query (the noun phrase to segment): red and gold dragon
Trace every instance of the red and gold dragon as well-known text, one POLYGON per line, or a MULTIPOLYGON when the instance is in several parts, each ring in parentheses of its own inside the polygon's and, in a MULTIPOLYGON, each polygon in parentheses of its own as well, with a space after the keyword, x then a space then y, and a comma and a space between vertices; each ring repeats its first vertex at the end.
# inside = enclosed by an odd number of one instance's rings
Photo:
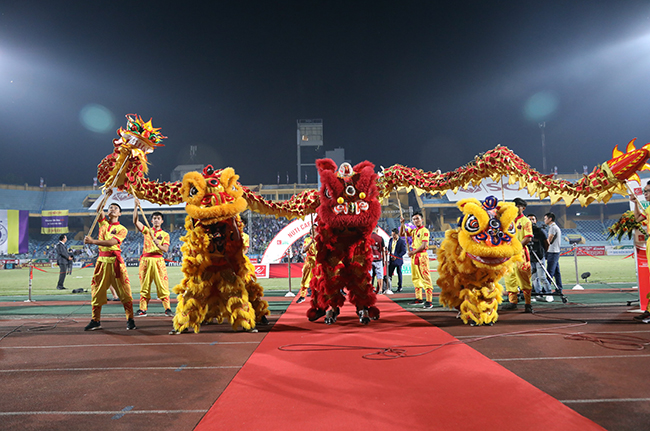
MULTIPOLYGON (((478 185, 487 177, 497 181, 506 176, 510 184, 519 183, 519 188, 526 188, 530 195, 537 195, 541 199, 549 197, 553 205, 563 198, 567 206, 577 200, 584 207, 593 202, 607 202, 615 194, 628 195, 625 179, 637 177, 636 171, 650 169, 646 163, 650 155, 650 143, 636 150, 633 140, 628 143, 625 153, 615 147, 611 158, 575 183, 539 173, 508 148, 499 146, 482 154, 466 165, 445 173, 425 171, 400 165, 395 165, 383 170, 371 185, 364 179, 365 196, 376 196, 380 202, 388 197, 394 189, 414 190, 418 193, 444 193, 478 185)), ((194 220, 189 224, 190 228, 197 226, 195 217, 190 214, 189 189, 183 189, 185 182, 164 182, 152 181, 147 178, 148 167, 147 156, 165 137, 148 122, 144 122, 138 115, 128 114, 126 127, 117 131, 119 137, 113 141, 114 150, 98 164, 98 179, 103 183, 106 191, 113 187, 154 203, 172 205, 184 202, 188 203, 188 220, 194 220)), ((233 171, 224 178, 226 187, 216 194, 223 197, 227 195, 238 201, 242 199, 251 210, 259 213, 292 219, 317 212, 333 211, 338 204, 349 211, 340 218, 354 224, 349 212, 359 210, 346 192, 336 195, 335 204, 324 194, 326 190, 306 190, 283 202, 271 202, 238 183, 233 171), (343 198, 344 203, 338 203, 339 198, 343 198)), ((184 311, 180 306, 174 322, 176 330, 190 326, 197 330, 203 311, 187 321, 177 315, 184 311)), ((216 180, 223 187, 221 176, 225 170, 215 170, 202 176, 205 181, 216 180)), ((361 317, 365 320, 373 311, 369 295, 358 302, 364 309, 368 306, 368 314, 361 317)), ((373 169, 371 163, 365 162, 353 170, 358 175, 373 169)), ((232 205, 232 201, 226 200, 211 200, 203 205, 209 206, 232 205)), ((251 328, 265 311, 261 309, 246 320, 251 328)), ((327 162, 321 162, 321 170, 335 176, 336 169, 327 162)), ((208 259, 198 250, 185 248, 185 257, 195 252, 196 259, 208 259)), ((232 233, 242 230, 234 214, 232 233)), ((322 310, 327 301, 320 303, 318 299, 314 309, 322 310)), ((208 234, 200 239, 207 243, 215 239, 208 234)), ((320 291, 329 293, 336 282, 332 281, 330 286, 320 291)), ((326 266, 333 269, 339 262, 330 261, 326 266)), ((366 218, 369 225, 374 220, 374 216, 366 218)), ((211 296, 207 290, 198 296, 211 296)), ((338 306, 338 300, 334 300, 329 306, 338 306)), ((328 237, 329 241, 338 241, 337 237, 328 237)), ((205 317, 213 315, 208 310, 205 317)), ((258 307, 251 304, 248 309, 258 307)), ((200 223, 204 226, 211 223, 200 223)))

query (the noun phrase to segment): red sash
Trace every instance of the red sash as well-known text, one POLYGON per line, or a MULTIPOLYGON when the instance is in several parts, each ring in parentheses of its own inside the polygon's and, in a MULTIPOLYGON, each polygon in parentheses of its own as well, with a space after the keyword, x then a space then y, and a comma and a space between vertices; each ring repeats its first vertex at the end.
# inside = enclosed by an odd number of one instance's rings
POLYGON ((142 257, 162 258, 163 256, 163 255, 159 253, 144 253, 143 252, 142 257))
POLYGON ((110 251, 100 251, 99 254, 100 257, 116 257, 114 264, 114 272, 117 278, 121 278, 121 266, 124 262, 121 255, 121 250, 112 250, 110 251))

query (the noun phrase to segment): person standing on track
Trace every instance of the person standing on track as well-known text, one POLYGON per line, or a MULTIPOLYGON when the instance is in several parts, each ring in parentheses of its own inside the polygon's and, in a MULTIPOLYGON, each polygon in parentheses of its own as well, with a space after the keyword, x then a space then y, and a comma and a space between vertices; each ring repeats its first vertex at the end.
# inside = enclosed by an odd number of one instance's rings
POLYGON ((310 282, 313 274, 313 270, 316 264, 316 246, 312 236, 310 234, 305 237, 301 251, 305 257, 304 260, 304 264, 302 270, 302 275, 299 294, 296 303, 301 303, 305 301, 309 287, 310 282))
POLYGON ((529 251, 527 245, 532 241, 533 235, 532 224, 529 218, 523 214, 527 206, 527 202, 520 198, 515 198, 513 201, 518 210, 518 215, 515 219, 514 223, 516 228, 516 236, 522 245, 522 261, 515 264, 505 277, 506 290, 508 294, 508 301, 501 306, 500 310, 512 310, 517 309, 518 297, 518 288, 521 288, 525 301, 525 313, 532 313, 531 294, 532 289, 531 280, 531 264, 529 251))
POLYGON ((170 235, 161 229, 162 224, 164 220, 162 212, 153 212, 151 219, 151 229, 143 224, 139 221, 138 213, 139 201, 135 197, 135 206, 133 214, 133 222, 138 231, 142 232, 144 239, 143 251, 139 265, 140 295, 139 308, 136 313, 137 316, 147 316, 148 304, 151 297, 151 284, 155 283, 157 290, 157 297, 162 301, 164 312, 166 316, 173 317, 173 313, 170 306, 170 295, 168 283, 168 275, 163 254, 169 250, 170 242, 170 235))
POLYGON ((57 287, 58 290, 65 290, 64 283, 69 266, 71 269, 73 257, 71 257, 65 244, 67 241, 67 236, 64 234, 60 234, 59 241, 55 247, 55 249, 57 256, 57 263, 59 267, 59 277, 57 287))
POLYGON ((121 255, 121 245, 127 234, 127 229, 118 222, 121 214, 121 207, 115 203, 111 203, 107 211, 108 221, 100 208, 101 214, 99 221, 99 234, 96 240, 89 236, 84 237, 84 244, 99 245, 99 256, 96 263, 91 284, 91 292, 92 318, 90 322, 83 330, 87 331, 101 329, 100 319, 102 306, 107 303, 107 291, 110 285, 114 287, 123 305, 127 320, 127 330, 137 329, 133 317, 133 307, 131 289, 126 267, 121 255))
POLYGON ((429 257, 427 252, 430 236, 429 230, 423 224, 423 218, 421 212, 415 212, 412 217, 412 221, 415 225, 415 229, 407 229, 404 223, 405 219, 400 216, 400 236, 412 237, 412 249, 406 252, 411 259, 412 282, 415 288, 415 293, 416 299, 408 305, 417 305, 422 304, 423 295, 421 290, 425 290, 425 297, 424 308, 433 308, 433 288, 430 275, 429 262, 429 257))
MULTIPOLYGON (((630 200, 634 202, 634 213, 636 221, 639 222, 650 219, 650 206, 643 211, 634 193, 630 195, 630 200)), ((634 317, 633 319, 639 322, 648 324, 650 321, 650 301, 649 301, 643 313, 634 317)), ((650 201, 650 182, 649 180, 643 189, 643 193, 646 201, 650 201)), ((650 262, 650 237, 646 244, 646 254, 650 262)), ((646 297, 650 299, 650 294, 646 297)))

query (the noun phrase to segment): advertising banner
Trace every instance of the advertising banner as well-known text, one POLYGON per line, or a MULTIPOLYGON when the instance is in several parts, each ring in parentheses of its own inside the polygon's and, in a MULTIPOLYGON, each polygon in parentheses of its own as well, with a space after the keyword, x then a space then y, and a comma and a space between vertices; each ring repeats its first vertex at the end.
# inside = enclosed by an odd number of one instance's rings
POLYGON ((41 216, 41 234, 64 234, 69 232, 68 227, 68 210, 52 210, 50 211, 42 211, 41 216))
POLYGON ((254 264, 256 277, 259 279, 262 278, 269 278, 269 264, 254 264))

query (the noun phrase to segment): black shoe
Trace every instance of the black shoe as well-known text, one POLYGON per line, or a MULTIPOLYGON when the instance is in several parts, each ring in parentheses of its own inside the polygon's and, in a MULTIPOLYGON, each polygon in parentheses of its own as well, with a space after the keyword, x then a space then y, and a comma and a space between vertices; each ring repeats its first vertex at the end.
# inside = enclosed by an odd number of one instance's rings
POLYGON ((649 316, 645 318, 640 321, 641 323, 645 323, 646 324, 650 323, 650 316, 649 316))
POLYGON ((164 313, 166 316, 170 317, 174 317, 174 314, 171 309, 166 309, 164 313))
POLYGON ((296 302, 298 304, 299 304, 305 301, 305 297, 299 297, 296 302))
POLYGON ((89 324, 84 328, 84 331, 91 331, 101 329, 101 325, 100 321, 97 321, 91 320, 89 324))
POLYGON ((132 318, 127 320, 127 325, 126 329, 128 330, 132 330, 137 329, 136 324, 135 326, 134 318, 133 320, 132 318))
POLYGON ((400 287, 398 287, 397 291, 398 293, 402 291, 402 288, 400 287))
POLYGON ((645 319, 650 317, 650 312, 646 310, 646 311, 643 312, 643 314, 636 316, 633 317, 634 320, 638 321, 642 321, 645 319))
POLYGON ((426 309, 432 309, 433 307, 433 306, 432 302, 426 301, 424 304, 423 308, 426 309))
POLYGON ((525 304, 525 308, 524 312, 527 313, 533 313, 532 304, 525 304))
POLYGON ((136 316, 146 317, 147 315, 147 311, 145 310, 138 309, 135 314, 136 314, 136 316))
POLYGON ((506 302, 501 305, 500 310, 513 310, 517 309, 517 305, 516 303, 506 302))
POLYGON ((262 325, 268 325, 269 323, 269 321, 265 314, 260 320, 259 324, 262 325))
POLYGON ((66 288, 62 286, 57 286, 56 289, 59 290, 66 290, 66 288))
POLYGON ((423 301, 420 299, 415 299, 414 301, 408 304, 409 305, 418 305, 423 304, 423 301))

